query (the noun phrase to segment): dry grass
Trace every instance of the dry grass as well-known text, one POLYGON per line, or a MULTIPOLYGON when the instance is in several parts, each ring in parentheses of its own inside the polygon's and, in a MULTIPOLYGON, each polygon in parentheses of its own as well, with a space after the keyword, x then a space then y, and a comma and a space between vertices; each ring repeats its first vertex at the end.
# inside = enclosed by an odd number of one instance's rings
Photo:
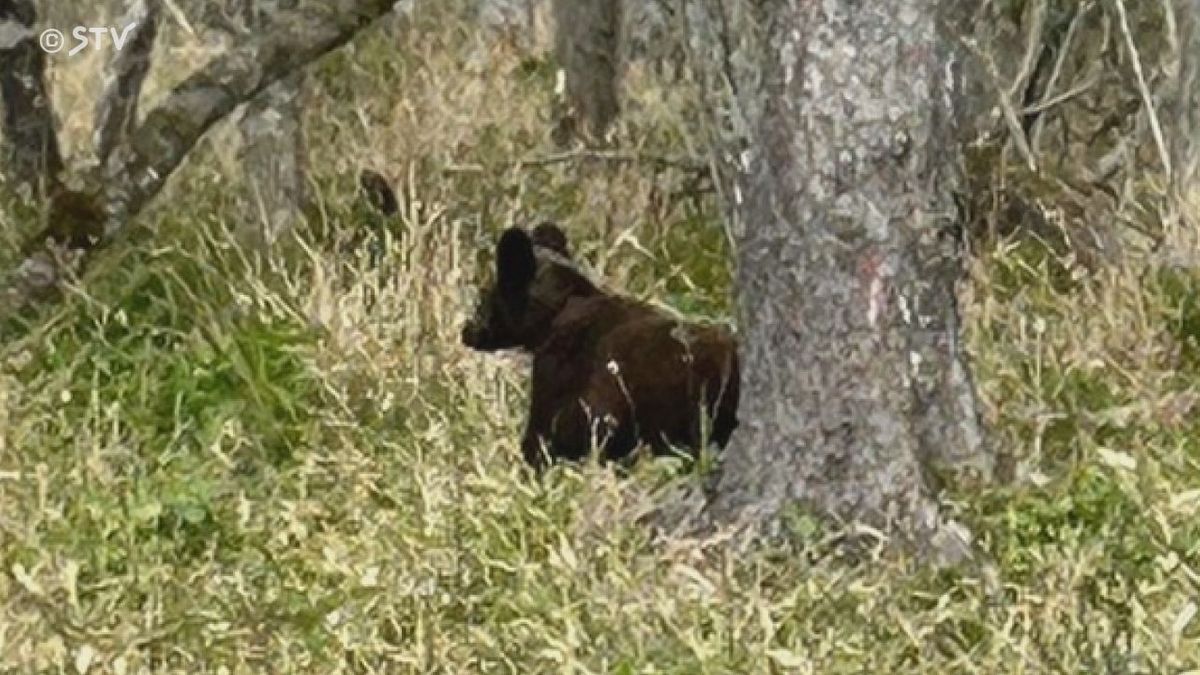
MULTIPOLYGON (((594 467, 557 470, 541 485, 522 477, 516 448, 525 393, 521 362, 470 354, 456 339, 487 247, 502 227, 544 216, 563 219, 587 263, 614 287, 691 312, 728 316, 729 260, 713 198, 667 200, 688 177, 635 164, 561 164, 518 170, 506 161, 554 153, 547 136, 552 71, 544 58, 486 42, 466 26, 431 14, 407 30, 376 31, 317 69, 309 121, 312 164, 323 215, 282 260, 264 269, 245 264, 228 234, 248 211, 236 164, 208 143, 175 180, 139 233, 100 261, 79 291, 27 333, 9 330, 0 357, 0 670, 16 672, 601 672, 605 673, 1176 672, 1200 668, 1200 433, 1196 420, 1200 311, 1196 276, 1135 261, 1084 276, 1029 243, 994 246, 975 260, 968 302, 969 336, 988 417, 1015 479, 1012 484, 953 496, 948 506, 973 528, 988 561, 978 569, 933 574, 891 554, 850 561, 827 544, 831 533, 800 513, 791 520, 797 543, 742 556, 681 541, 653 547, 634 522, 679 469, 668 464, 642 466, 631 478, 594 467), (364 165, 383 171, 403 189, 406 213, 393 222, 380 267, 369 267, 365 245, 346 255, 347 241, 370 220, 353 195, 354 173, 364 165)), ((651 153, 679 156, 694 142, 685 93, 635 74, 623 138, 651 153)), ((54 84, 79 96, 88 83, 62 71, 54 84)))

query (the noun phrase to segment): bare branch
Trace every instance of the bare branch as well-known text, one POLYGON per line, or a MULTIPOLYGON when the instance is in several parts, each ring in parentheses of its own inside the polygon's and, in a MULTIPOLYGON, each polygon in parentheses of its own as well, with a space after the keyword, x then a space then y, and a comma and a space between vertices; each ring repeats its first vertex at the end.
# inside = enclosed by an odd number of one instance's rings
POLYGON ((198 37, 197 32, 188 19, 186 15, 176 3, 174 0, 162 0, 165 7, 177 25, 185 31, 190 36, 194 38, 198 37))
POLYGON ((127 139, 137 118, 137 105, 145 78, 151 64, 151 55, 156 38, 160 7, 158 0, 135 0, 121 21, 120 25, 133 27, 123 48, 117 52, 108 65, 104 90, 95 108, 93 140, 98 158, 103 163, 117 144, 127 139))
POLYGON ((1008 96, 1010 100, 1019 97, 1029 83, 1034 74, 1041 51, 1045 48, 1044 43, 1044 33, 1047 8, 1047 0, 1038 0, 1027 7, 1030 15, 1026 30, 1026 42, 1025 49, 1021 64, 1016 76, 1008 89, 1008 96))
POLYGON ((990 55, 982 51, 972 39, 960 38, 959 40, 982 64, 987 75, 995 90, 997 99, 1010 134, 1011 139, 1025 161, 1027 168, 1034 173, 1038 173, 1038 166, 1035 158, 1030 148, 1015 107, 1007 89, 1003 86, 994 61, 990 55))
POLYGON ((1054 90, 1060 77, 1068 57, 1071 53, 1075 37, 1083 21, 1095 6, 1094 2, 1088 2, 1075 7, 1075 12, 1060 46, 1054 67, 1046 85, 1046 91, 1047 95, 1054 90))
POLYGON ((38 44, 34 30, 36 11, 32 0, 0 0, 0 97, 3 103, 3 134, 6 147, 0 158, 0 169, 13 183, 51 184, 62 165, 53 112, 44 81, 45 54, 38 44))
POLYGON ((252 99, 274 83, 343 44, 391 9, 394 0, 334 0, 323 3, 306 3, 300 11, 281 13, 253 39, 248 39, 187 78, 168 95, 123 142, 117 144, 100 170, 86 178, 83 192, 63 192, 49 204, 52 215, 59 201, 77 200, 87 207, 73 210, 79 217, 50 218, 49 225, 26 245, 26 257, 0 292, 0 317, 22 307, 55 288, 62 273, 45 274, 45 262, 56 257, 52 253, 60 247, 90 251, 111 241, 161 189, 165 182, 207 130, 242 103, 252 99))
POLYGON ((1025 107, 1021 112, 1025 115, 1044 112, 1052 108, 1088 92, 1100 82, 1100 75, 1093 73, 1082 82, 1069 90, 1057 95, 1049 96, 1035 104, 1025 107))
POLYGON ((137 212, 156 194, 201 136, 216 122, 278 80, 344 43, 391 8, 392 2, 385 0, 339 0, 328 3, 306 3, 302 9, 278 15, 256 40, 248 40, 213 61, 178 85, 160 106, 150 112, 126 143, 115 149, 103 170, 111 219, 117 227, 137 212))
MULTIPOLYGON (((1058 96, 1052 96, 1057 86, 1068 57, 1072 52, 1075 37, 1084 19, 1096 5, 1091 2, 1076 5, 1074 13, 1058 51, 1055 63, 1045 86, 1043 101, 1032 107, 1027 107, 1024 113, 1028 115, 1041 113, 1086 91, 1101 80, 1098 68, 1083 83, 1058 96)), ((1046 123, 1045 117, 1039 114, 1030 131, 1030 142, 1033 153, 1038 153, 1046 123)))
POLYGON ((1165 143, 1157 113, 1155 109, 1152 96, 1147 85, 1141 64, 1141 60, 1131 32, 1125 7, 1124 0, 1115 0, 1115 5, 1126 47, 1129 53, 1142 102, 1146 109, 1152 135, 1154 139, 1165 174, 1170 178, 1172 171, 1171 161, 1165 143))

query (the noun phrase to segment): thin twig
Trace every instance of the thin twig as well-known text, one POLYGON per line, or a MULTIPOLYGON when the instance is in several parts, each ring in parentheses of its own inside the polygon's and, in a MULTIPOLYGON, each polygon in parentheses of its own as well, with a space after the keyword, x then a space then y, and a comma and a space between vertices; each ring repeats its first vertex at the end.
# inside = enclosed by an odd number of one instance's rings
POLYGON ((1060 46, 1055 65, 1047 82, 1046 90, 1047 94, 1055 88, 1073 44, 1075 36, 1083 20, 1095 6, 1095 2, 1089 2, 1081 6, 1078 6, 1060 46))
POLYGON ((197 33, 194 28, 188 20, 186 15, 173 0, 163 0, 165 6, 177 23, 190 37, 194 38, 198 37, 197 33))
POLYGON ((1167 180, 1171 181, 1172 169, 1170 157, 1167 151, 1159 120, 1141 67, 1140 58, 1131 33, 1123 0, 1115 0, 1115 5, 1119 18, 1121 30, 1125 40, 1126 47, 1130 55, 1141 98, 1148 115, 1152 133, 1167 180))
POLYGON ((1173 67, 1168 71, 1170 75, 1177 76, 1179 71, 1179 67, 1181 54, 1179 43, 1179 34, 1176 16, 1172 0, 1161 0, 1163 12, 1164 25, 1164 33, 1166 37, 1167 45, 1167 53, 1171 55, 1175 60, 1173 67))
POLYGON ((1027 85, 1034 72, 1039 57, 1039 53, 1043 48, 1043 37, 1047 4, 1047 0, 1038 0, 1029 11, 1031 12, 1024 55, 1016 76, 1008 89, 1008 98, 1013 99, 1020 95, 1027 85))
POLYGON ((981 61, 995 90, 1011 138, 1025 161, 1028 169, 1035 174, 1039 172, 1037 163, 1033 155, 1023 130, 1016 110, 1006 87, 1002 84, 994 62, 989 55, 983 52, 972 39, 960 37, 959 41, 974 55, 981 61))
POLYGON ((467 173, 481 173, 493 168, 498 169, 514 168, 519 169, 537 168, 583 160, 594 160, 618 163, 633 163, 650 164, 663 168, 672 168, 695 173, 706 173, 710 167, 706 164, 693 159, 664 157, 640 152, 622 152, 602 150, 588 150, 573 150, 542 156, 502 162, 489 166, 478 164, 451 165, 444 168, 442 172, 446 174, 467 173))
MULTIPOLYGON (((1077 7, 1059 49, 1055 64, 1045 86, 1043 101, 1032 108, 1026 108, 1026 114, 1040 112, 1069 99, 1089 88, 1093 82, 1099 80, 1099 71, 1095 72, 1085 83, 1058 97, 1050 98, 1056 88, 1074 41, 1075 36, 1084 18, 1096 6, 1093 1, 1077 7)), ((1038 151, 1043 130, 1046 124, 1045 117, 1041 115, 1035 122, 1030 134, 1030 143, 1034 152, 1038 151)))
POLYGON ((1071 89, 1055 96, 1043 100, 1033 105, 1023 108, 1021 112, 1024 114, 1030 114, 1043 112, 1049 109, 1087 92, 1099 82, 1100 78, 1099 74, 1093 74, 1087 80, 1071 89))

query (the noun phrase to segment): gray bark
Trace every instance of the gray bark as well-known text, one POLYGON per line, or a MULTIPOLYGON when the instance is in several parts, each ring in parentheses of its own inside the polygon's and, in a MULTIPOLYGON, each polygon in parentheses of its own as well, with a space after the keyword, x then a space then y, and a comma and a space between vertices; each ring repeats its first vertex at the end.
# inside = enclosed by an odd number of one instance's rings
POLYGON ((36 30, 36 9, 32 0, 0 0, 0 101, 4 105, 0 135, 0 176, 15 185, 48 186, 62 166, 53 113, 44 78, 45 54, 39 45, 36 30))
POLYGON ((694 0, 624 0, 621 10, 621 28, 619 56, 623 71, 635 63, 640 63, 659 77, 675 82, 684 77, 686 64, 684 40, 686 35, 684 27, 686 5, 694 0))
POLYGON ((475 5, 476 18, 485 33, 501 36, 520 48, 529 50, 534 44, 533 35, 536 29, 538 7, 544 0, 479 0, 475 5))
POLYGON ((65 214, 62 218, 51 217, 47 228, 31 239, 25 247, 25 256, 0 292, 0 318, 49 294, 64 273, 56 261, 65 247, 75 260, 83 253, 104 245, 116 237, 159 191, 201 137, 214 124, 282 78, 343 44, 391 9, 394 0, 333 0, 322 3, 307 3, 299 11, 281 14, 259 34, 238 42, 230 51, 215 59, 177 85, 109 155, 103 166, 82 178, 84 189, 64 192, 50 202, 50 212, 65 214))
MULTIPOLYGON (((679 38, 683 3, 678 0, 623 0, 620 9, 621 30, 619 40, 620 52, 617 56, 621 63, 646 60, 661 75, 670 66, 677 72, 682 68, 682 52, 679 38)), ((529 49, 538 46, 534 39, 542 9, 551 5, 551 0, 475 0, 473 4, 476 18, 485 32, 494 35, 501 35, 520 48, 529 49)), ((572 12, 587 8, 562 6, 560 9, 572 12)))
POLYGON ((735 93, 733 136, 743 124, 745 148, 733 173, 733 231, 737 252, 737 296, 742 319, 743 391, 739 430, 727 452, 704 516, 710 522, 769 523, 787 504, 797 502, 836 519, 864 522, 897 535, 937 560, 952 561, 967 555, 965 534, 940 518, 924 471, 933 462, 973 466, 986 476, 992 468, 975 410, 975 394, 960 347, 955 285, 962 271, 953 192, 960 182, 959 129, 955 127, 960 60, 939 25, 939 0, 907 0, 857 5, 793 0, 709 22, 762 27, 762 33, 737 32, 743 47, 721 53, 721 68, 735 93))
POLYGON ((576 127, 576 131, 584 131, 595 141, 603 141, 620 110, 619 95, 621 68, 622 0, 554 0, 555 42, 559 63, 565 72, 566 100, 576 121, 583 124, 583 128, 576 127))
MULTIPOLYGON (((307 190, 302 120, 305 77, 303 72, 298 72, 274 84, 247 105, 239 124, 243 140, 243 172, 258 216, 244 221, 240 239, 254 250, 265 251, 293 228, 302 215, 307 196, 307 190)), ((247 24, 255 31, 266 26, 268 18, 283 10, 295 10, 299 0, 251 0, 247 2, 248 11, 247 24)))
POLYGON ((1174 0, 1179 39, 1178 89, 1175 96, 1174 125, 1172 144, 1172 162, 1176 195, 1186 196, 1190 190, 1196 190, 1196 181, 1200 179, 1200 0, 1174 0))
POLYGON ((135 0, 117 25, 122 26, 134 25, 127 42, 121 50, 116 52, 106 68, 104 89, 95 107, 93 141, 98 159, 103 163, 116 145, 128 138, 137 119, 137 106, 145 79, 151 64, 152 53, 157 34, 160 7, 159 0, 135 0))

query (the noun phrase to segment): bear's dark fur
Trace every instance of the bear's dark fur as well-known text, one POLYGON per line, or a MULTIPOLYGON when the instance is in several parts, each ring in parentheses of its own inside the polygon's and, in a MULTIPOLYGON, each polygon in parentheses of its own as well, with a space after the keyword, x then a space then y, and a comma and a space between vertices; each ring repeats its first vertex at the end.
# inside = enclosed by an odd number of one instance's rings
POLYGON ((496 276, 491 287, 483 291, 476 313, 461 333, 464 345, 479 351, 519 349, 532 355, 530 410, 522 444, 523 457, 535 468, 542 468, 546 458, 581 459, 596 445, 603 460, 625 459, 642 441, 657 454, 697 450, 702 442, 703 418, 711 421, 709 440, 723 448, 735 428, 739 391, 739 366, 735 340, 729 331, 719 326, 682 321, 642 302, 605 292, 590 281, 570 259, 565 234, 554 224, 542 224, 531 233, 514 227, 503 232, 496 249, 496 276))

